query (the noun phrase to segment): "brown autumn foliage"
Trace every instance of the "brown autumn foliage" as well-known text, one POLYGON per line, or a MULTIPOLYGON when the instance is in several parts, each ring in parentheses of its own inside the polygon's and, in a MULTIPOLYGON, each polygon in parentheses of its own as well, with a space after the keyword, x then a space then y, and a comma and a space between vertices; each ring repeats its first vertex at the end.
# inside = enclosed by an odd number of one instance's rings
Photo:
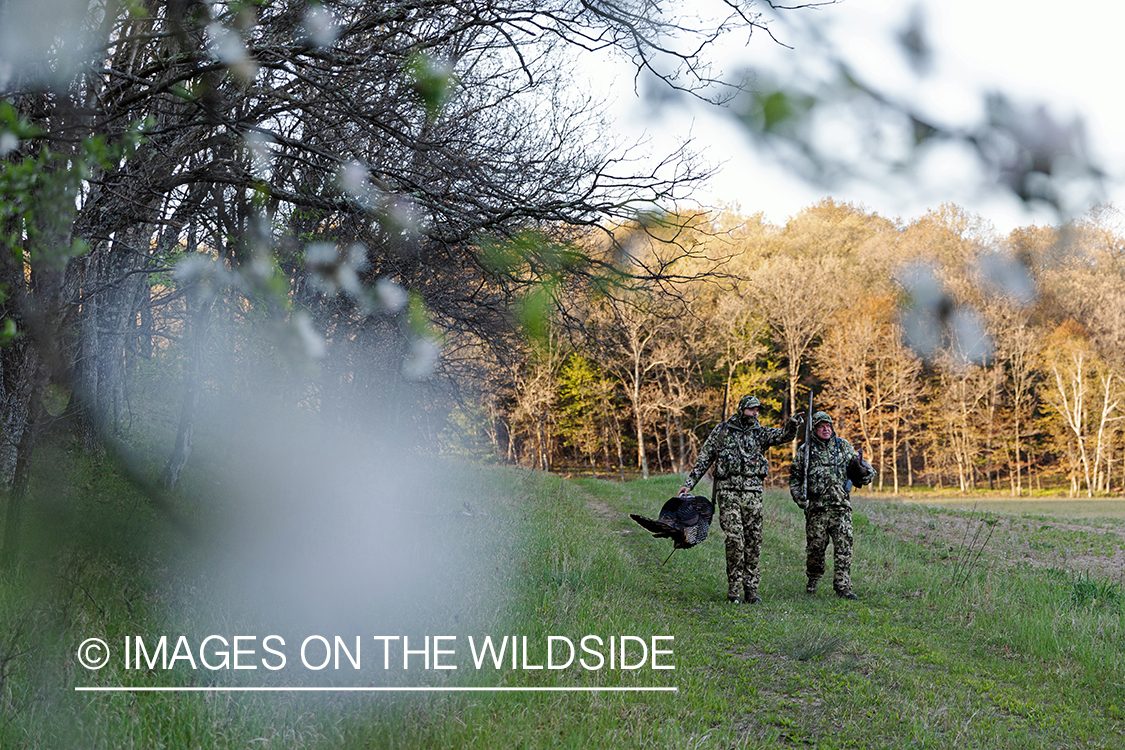
MULTIPOLYGON (((696 444, 720 418, 721 406, 751 391, 771 407, 762 418, 777 423, 814 390, 816 405, 835 414, 842 433, 864 449, 881 474, 878 488, 894 493, 919 484, 968 491, 988 488, 1017 496, 1052 487, 1075 495, 1125 494, 1125 365, 1121 353, 1125 254, 1109 213, 1059 228, 1026 227, 999 238, 980 219, 947 205, 905 226, 826 200, 779 227, 725 213, 702 239, 702 257, 722 259, 720 272, 653 295, 695 300, 681 315, 660 316, 638 327, 650 349, 633 348, 628 372, 580 337, 572 341, 573 351, 620 384, 616 400, 618 422, 628 424, 625 454, 629 470, 656 461, 666 470, 682 470, 678 461, 663 462, 681 443, 696 444), (923 346, 906 335, 903 320, 919 309, 926 314, 934 336, 923 346), (695 390, 695 402, 672 411, 673 391, 657 372, 677 372, 676 393, 695 390), (905 281, 921 267, 928 282, 920 287, 905 281), (659 339, 692 341, 691 346, 663 347, 659 339)), ((555 465, 563 468, 575 460, 562 454, 555 465)))

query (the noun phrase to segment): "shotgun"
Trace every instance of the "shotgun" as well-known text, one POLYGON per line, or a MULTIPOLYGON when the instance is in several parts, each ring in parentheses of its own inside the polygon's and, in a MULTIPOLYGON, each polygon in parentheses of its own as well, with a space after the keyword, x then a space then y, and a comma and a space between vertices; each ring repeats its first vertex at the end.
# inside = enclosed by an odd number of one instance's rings
POLYGON ((807 492, 810 456, 811 440, 811 424, 813 412, 813 393, 810 387, 809 398, 809 402, 805 420, 806 421, 805 430, 804 455, 805 462, 804 466, 803 487, 802 491, 807 507, 808 501, 808 496, 807 492))

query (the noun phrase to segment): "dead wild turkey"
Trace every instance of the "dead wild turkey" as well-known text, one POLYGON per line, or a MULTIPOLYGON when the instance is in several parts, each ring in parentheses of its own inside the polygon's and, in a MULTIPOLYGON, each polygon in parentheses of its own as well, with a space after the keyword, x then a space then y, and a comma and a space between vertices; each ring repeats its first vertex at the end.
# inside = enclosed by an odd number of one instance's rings
POLYGON ((689 495, 682 497, 674 497, 665 502, 661 509, 658 520, 654 520, 637 514, 629 514, 631 518, 658 538, 670 538, 674 541, 673 550, 689 548, 706 540, 714 511, 714 504, 706 497, 689 495))

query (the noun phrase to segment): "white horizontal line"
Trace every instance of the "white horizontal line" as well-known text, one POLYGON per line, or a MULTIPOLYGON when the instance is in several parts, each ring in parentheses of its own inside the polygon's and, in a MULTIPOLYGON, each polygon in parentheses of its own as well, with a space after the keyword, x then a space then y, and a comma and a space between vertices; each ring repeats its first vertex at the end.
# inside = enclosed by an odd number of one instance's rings
POLYGON ((75 692, 678 692, 678 687, 374 687, 242 687, 202 686, 133 687, 122 686, 75 686, 75 692))

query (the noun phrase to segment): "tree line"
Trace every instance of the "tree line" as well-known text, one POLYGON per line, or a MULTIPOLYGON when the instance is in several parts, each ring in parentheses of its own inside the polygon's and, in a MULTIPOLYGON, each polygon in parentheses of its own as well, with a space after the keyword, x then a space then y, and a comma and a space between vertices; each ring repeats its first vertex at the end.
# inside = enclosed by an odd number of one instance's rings
POLYGON ((810 390, 879 471, 878 489, 894 492, 918 485, 961 490, 1002 489, 1017 497, 1060 484, 1071 497, 1125 492, 1125 347, 1125 257, 1118 213, 1106 208, 1060 227, 1024 227, 1000 237, 984 220, 947 205, 905 224, 828 200, 806 209, 781 226, 731 211, 679 219, 675 237, 648 236, 648 251, 658 263, 664 256, 682 280, 610 294, 595 290, 562 300, 550 334, 528 347, 512 378, 502 369, 480 403, 466 407, 466 424, 482 425, 490 452, 504 460, 547 469, 581 469, 611 476, 686 471, 704 437, 742 394, 758 395, 768 407, 763 418, 777 422, 804 408, 810 390))

